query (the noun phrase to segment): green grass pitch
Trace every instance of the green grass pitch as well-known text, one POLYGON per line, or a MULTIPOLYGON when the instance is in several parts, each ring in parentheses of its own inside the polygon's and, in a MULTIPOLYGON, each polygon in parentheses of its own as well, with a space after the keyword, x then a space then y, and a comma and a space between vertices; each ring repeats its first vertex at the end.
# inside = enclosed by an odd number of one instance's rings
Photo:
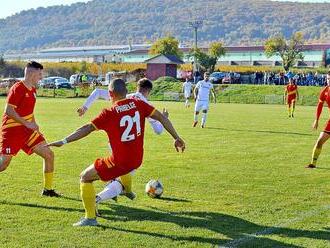
MULTIPOLYGON (((318 169, 310 170, 303 168, 310 160, 312 149, 319 133, 311 130, 315 107, 297 106, 295 118, 288 118, 285 106, 269 105, 211 104, 206 129, 192 128, 193 108, 185 109, 183 103, 165 102, 153 102, 160 109, 167 107, 174 125, 187 144, 186 152, 182 154, 175 153, 172 140, 168 134, 154 135, 148 123, 146 128, 144 164, 134 176, 134 189, 139 196, 134 202, 120 196, 118 204, 110 202, 101 204, 100 211, 103 217, 98 219, 102 227, 75 228, 71 225, 84 215, 79 193, 79 173, 98 157, 106 156, 108 152, 105 133, 97 132, 82 140, 55 150, 56 171, 54 185, 65 197, 58 199, 44 198, 39 195, 42 187, 42 160, 36 156, 27 156, 22 152, 13 159, 8 169, 0 175, 1 196, 0 201, 0 247, 193 247, 330 247, 330 146, 326 144, 319 160, 318 169), (152 199, 144 194, 145 183, 153 178, 161 178, 165 191, 162 199, 152 199)), ((85 99, 53 99, 39 98, 36 107, 36 119, 49 142, 62 138, 97 115, 109 103, 99 100, 82 119, 75 112, 85 99)), ((324 108, 321 129, 329 113, 324 108)), ((95 182, 97 192, 103 188, 103 182, 95 182)), ((6 99, 1 98, 2 110, 6 99)))

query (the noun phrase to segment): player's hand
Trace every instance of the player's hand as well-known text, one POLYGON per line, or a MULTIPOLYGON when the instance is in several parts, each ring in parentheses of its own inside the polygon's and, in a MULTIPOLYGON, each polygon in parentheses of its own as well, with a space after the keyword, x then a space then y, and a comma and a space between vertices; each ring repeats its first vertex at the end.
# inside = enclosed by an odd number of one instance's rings
POLYGON ((166 108, 163 108, 162 114, 167 118, 169 117, 169 113, 166 108))
POLYGON ((49 143, 45 146, 49 147, 53 146, 56 147, 60 147, 64 145, 63 141, 61 140, 62 141, 57 141, 50 143, 49 143))
POLYGON ((77 111, 78 115, 81 116, 82 116, 86 113, 87 109, 85 106, 83 106, 77 109, 77 111))
POLYGON ((315 120, 312 127, 314 127, 312 128, 316 130, 318 127, 318 120, 315 120))
POLYGON ((32 130, 39 132, 39 127, 36 123, 32 122, 27 122, 23 125, 26 127, 32 130))
POLYGON ((181 153, 182 152, 185 150, 185 143, 181 138, 177 138, 174 143, 175 148, 178 153, 181 149, 181 153))

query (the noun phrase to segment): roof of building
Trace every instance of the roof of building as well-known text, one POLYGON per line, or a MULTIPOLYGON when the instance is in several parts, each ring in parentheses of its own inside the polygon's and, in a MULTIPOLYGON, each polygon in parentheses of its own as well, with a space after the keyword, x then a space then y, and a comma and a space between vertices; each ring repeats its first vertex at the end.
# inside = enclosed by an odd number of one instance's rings
POLYGON ((148 64, 152 63, 155 64, 184 64, 184 62, 176 56, 174 55, 166 55, 160 54, 156 56, 146 60, 144 61, 148 64))

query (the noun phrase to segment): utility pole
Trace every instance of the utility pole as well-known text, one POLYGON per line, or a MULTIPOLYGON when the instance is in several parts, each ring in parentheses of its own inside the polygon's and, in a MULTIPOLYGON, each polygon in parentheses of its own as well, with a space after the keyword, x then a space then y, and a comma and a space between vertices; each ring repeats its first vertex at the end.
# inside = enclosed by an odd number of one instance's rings
MULTIPOLYGON (((202 27, 203 21, 201 20, 194 20, 196 21, 191 21, 189 22, 189 26, 193 28, 194 30, 194 37, 195 43, 194 41, 194 46, 195 52, 198 47, 197 43, 198 41, 198 35, 197 37, 198 28, 202 27)), ((197 70, 197 63, 195 53, 194 56, 194 63, 193 72, 195 73, 197 70)))

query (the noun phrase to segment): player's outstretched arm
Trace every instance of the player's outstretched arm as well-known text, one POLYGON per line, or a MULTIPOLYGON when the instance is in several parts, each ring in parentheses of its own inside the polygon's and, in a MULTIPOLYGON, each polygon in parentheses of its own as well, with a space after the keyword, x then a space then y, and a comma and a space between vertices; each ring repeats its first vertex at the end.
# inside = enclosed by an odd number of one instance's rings
POLYGON ((323 106, 324 102, 320 100, 317 106, 315 120, 313 123, 313 129, 317 129, 318 127, 318 122, 323 109, 323 106))
POLYGON ((194 99, 196 102, 198 93, 198 88, 197 85, 194 89, 193 93, 194 95, 194 99))
POLYGON ((12 119, 28 128, 37 131, 39 131, 39 127, 38 126, 35 122, 36 121, 30 122, 27 121, 23 118, 17 113, 12 105, 7 104, 5 108, 5 113, 12 119))
POLYGON ((79 140, 85 137, 91 133, 92 132, 96 130, 94 126, 91 124, 86 124, 78 129, 73 133, 68 136, 62 140, 53 142, 48 144, 47 146, 51 146, 60 147, 64 145, 65 144, 79 140))
POLYGON ((86 100, 83 106, 79 108, 78 109, 77 111, 79 116, 80 116, 84 115, 93 103, 95 101, 98 99, 110 100, 110 97, 108 91, 103 89, 95 89, 91 94, 86 100))
POLYGON ((178 153, 181 149, 182 153, 185 149, 185 143, 179 136, 173 126, 169 119, 167 118, 161 113, 157 110, 155 110, 153 114, 150 117, 160 122, 166 130, 170 133, 174 140, 175 140, 174 145, 178 153))
MULTIPOLYGON (((148 120, 154 132, 155 133, 159 135, 162 134, 162 133, 164 129, 163 125, 158 121, 151 118, 148 118, 148 120)), ((168 113, 167 109, 164 108, 162 114, 167 118, 169 117, 169 113, 168 113)))

